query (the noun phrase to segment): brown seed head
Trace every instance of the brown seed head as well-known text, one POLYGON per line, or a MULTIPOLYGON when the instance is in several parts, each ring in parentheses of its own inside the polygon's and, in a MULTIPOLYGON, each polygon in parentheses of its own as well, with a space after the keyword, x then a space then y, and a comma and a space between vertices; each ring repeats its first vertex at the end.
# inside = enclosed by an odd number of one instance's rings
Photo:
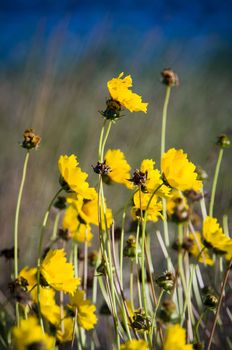
POLYGON ((28 150, 35 148, 37 148, 41 140, 41 137, 38 135, 36 135, 34 129, 30 128, 25 130, 23 135, 24 139, 21 145, 24 148, 28 150))
POLYGON ((179 86, 179 79, 176 73, 175 73, 169 68, 165 69, 161 72, 162 79, 162 83, 170 87, 177 86, 179 86))

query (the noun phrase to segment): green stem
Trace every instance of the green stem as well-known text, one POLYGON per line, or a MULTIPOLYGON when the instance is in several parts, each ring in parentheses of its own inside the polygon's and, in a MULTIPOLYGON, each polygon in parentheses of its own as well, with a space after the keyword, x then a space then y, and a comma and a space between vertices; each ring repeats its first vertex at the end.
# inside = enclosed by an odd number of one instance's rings
POLYGON ((220 297, 218 303, 216 312, 213 325, 211 330, 210 337, 208 345, 207 350, 210 350, 212 341, 218 319, 221 306, 224 292, 227 281, 229 276, 230 270, 232 266, 232 259, 231 259, 228 265, 224 278, 221 289, 220 297))
POLYGON ((18 232, 19 214, 23 190, 25 181, 28 163, 29 157, 29 151, 27 151, 24 162, 23 169, 22 177, 19 189, 17 202, 16 209, 14 227, 14 274, 15 280, 18 276, 18 232))
POLYGON ((108 125, 108 127, 106 131, 105 136, 102 143, 101 148, 101 154, 100 161, 103 162, 104 158, 104 150, 106 143, 107 140, 109 135, 110 130, 112 125, 112 121, 110 121, 108 125))
POLYGON ((133 286, 133 273, 134 263, 132 258, 130 261, 130 299, 132 310, 134 310, 134 301, 133 286))
POLYGON ((102 126, 99 139, 98 154, 98 160, 101 161, 101 157, 102 143, 104 133, 105 123, 106 125, 106 120, 104 120, 103 126, 102 126))
POLYGON ((38 308, 38 312, 39 316, 40 324, 43 330, 43 322, 41 313, 40 302, 40 277, 41 261, 42 249, 43 241, 45 230, 50 212, 53 204, 58 195, 60 194, 63 189, 61 187, 56 193, 50 202, 47 209, 46 213, 45 213, 42 225, 40 236, 38 252, 37 267, 37 290, 38 308))
POLYGON ((166 91, 165 101, 164 102, 162 116, 162 121, 161 138, 161 161, 162 159, 163 153, 165 152, 165 148, 166 130, 167 112, 170 97, 171 87, 169 86, 167 86, 166 91))
MULTIPOLYGON (((16 207, 15 219, 14 224, 14 278, 16 279, 18 276, 18 232, 19 214, 21 203, 23 190, 25 182, 27 169, 29 158, 29 151, 27 151, 24 162, 23 169, 22 177, 19 189, 16 207)), ((16 301, 16 318, 17 326, 19 326, 20 316, 19 309, 19 305, 16 301)))
MULTIPOLYGON (((178 224, 178 243, 180 252, 179 250, 178 253, 178 266, 179 274, 181 279, 182 285, 184 292, 185 296, 185 300, 188 296, 187 289, 185 277, 183 266, 183 254, 181 248, 183 241, 183 228, 182 224, 178 224)), ((184 306, 182 303, 182 306, 181 311, 182 309, 181 318, 181 324, 183 324, 185 316, 185 313, 184 306)))
POLYGON ((200 341, 198 329, 199 329, 199 326, 203 318, 203 317, 205 314, 207 310, 208 309, 204 309, 199 318, 195 328, 195 333, 197 342, 198 342, 200 341))
POLYGON ((223 154, 223 148, 220 148, 220 149, 216 166, 215 171, 212 187, 210 202, 209 212, 209 216, 213 217, 213 211, 215 198, 216 190, 220 168, 221 163, 223 154))

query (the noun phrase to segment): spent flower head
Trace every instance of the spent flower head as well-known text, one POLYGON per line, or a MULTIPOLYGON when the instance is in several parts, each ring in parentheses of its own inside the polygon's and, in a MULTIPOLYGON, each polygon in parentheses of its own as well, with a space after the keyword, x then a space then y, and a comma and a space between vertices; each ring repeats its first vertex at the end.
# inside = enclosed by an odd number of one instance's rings
POLYGON ((162 79, 162 83, 170 87, 177 86, 179 86, 179 79, 176 73, 171 70, 170 68, 165 68, 161 73, 162 79))
POLYGON ((34 129, 30 128, 25 130, 23 135, 24 139, 22 143, 21 144, 22 147, 28 150, 37 148, 41 140, 41 137, 38 135, 36 135, 34 129))

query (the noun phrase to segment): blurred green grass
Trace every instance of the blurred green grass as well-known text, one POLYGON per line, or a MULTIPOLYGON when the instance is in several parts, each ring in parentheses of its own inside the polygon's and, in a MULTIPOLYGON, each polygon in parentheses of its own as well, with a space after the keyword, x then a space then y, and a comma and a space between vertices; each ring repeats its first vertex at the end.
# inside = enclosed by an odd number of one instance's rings
MULTIPOLYGON (((92 171, 91 165, 97 162, 97 144, 103 120, 98 111, 104 109, 108 95, 106 82, 124 70, 126 74, 131 74, 134 81, 134 90, 143 96, 143 100, 149 103, 148 114, 124 112, 126 116, 114 124, 106 147, 119 148, 124 151, 133 171, 144 158, 153 158, 159 167, 161 121, 162 107, 166 88, 160 83, 160 71, 165 67, 162 63, 168 61, 168 57, 165 53, 155 60, 151 60, 142 66, 135 60, 131 66, 125 63, 120 55, 115 55, 114 51, 107 52, 99 47, 97 51, 88 51, 84 57, 76 62, 60 64, 56 49, 51 48, 43 55, 43 59, 32 52, 28 52, 28 60, 22 65, 1 71, 0 76, 0 113, 1 123, 0 136, 1 158, 0 204, 1 222, 1 248, 13 246, 13 226, 17 194, 22 172, 22 168, 25 152, 19 145, 24 129, 31 127, 43 138, 38 151, 32 151, 20 215, 20 261, 22 265, 34 262, 41 220, 49 201, 59 186, 57 160, 60 154, 76 154, 82 168, 90 174, 89 178, 92 185, 96 184, 96 178, 92 171)), ((173 89, 168 113, 167 134, 167 147, 183 148, 194 163, 202 166, 210 176, 205 189, 209 192, 217 158, 218 150, 215 144, 218 135, 222 132, 227 132, 231 135, 232 128, 231 121, 231 64, 226 53, 220 53, 216 56, 209 56, 204 61, 193 64, 175 61, 173 68, 180 77, 180 87, 173 89)), ((225 150, 217 192, 215 213, 221 222, 223 214, 228 214, 230 228, 232 224, 230 216, 232 211, 231 150, 225 150)), ((108 206, 113 208, 114 212, 123 206, 124 201, 128 196, 128 191, 118 185, 107 189, 108 206)), ((0 282, 2 284, 7 273, 2 263, 0 282)))

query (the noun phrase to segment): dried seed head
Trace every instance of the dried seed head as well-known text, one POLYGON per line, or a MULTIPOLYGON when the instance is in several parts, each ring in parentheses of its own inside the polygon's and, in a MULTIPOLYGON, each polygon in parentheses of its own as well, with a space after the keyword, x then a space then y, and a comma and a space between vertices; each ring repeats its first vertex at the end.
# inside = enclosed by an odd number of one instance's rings
POLYGON ((137 186, 141 186, 142 191, 146 192, 146 188, 145 185, 148 178, 148 172, 146 171, 145 173, 141 171, 138 169, 136 169, 133 174, 132 178, 127 180, 133 182, 134 185, 137 186))
POLYGON ((106 161, 105 159, 103 163, 102 161, 102 163, 98 161, 96 166, 91 165, 93 166, 92 167, 95 173, 102 175, 102 176, 107 175, 111 172, 110 166, 106 165, 106 161))
POLYGON ((170 87, 177 86, 179 86, 179 79, 176 73, 175 73, 169 68, 165 69, 161 72, 162 79, 162 83, 170 87))
POLYGON ((26 279, 22 277, 20 277, 10 283, 9 284, 8 286, 11 294, 14 299, 18 302, 24 305, 30 305, 32 302, 31 296, 29 292, 28 291, 28 283, 26 279))
POLYGON ((142 331, 149 331, 150 328, 152 324, 151 319, 148 315, 147 317, 145 313, 143 310, 139 309, 134 312, 132 326, 133 324, 134 329, 136 329, 142 331))
POLYGON ((30 128, 25 130, 23 135, 24 139, 22 143, 21 144, 22 147, 29 150, 35 148, 37 148, 41 140, 41 138, 40 136, 35 134, 34 129, 30 128))
POLYGON ((58 231, 58 236, 61 240, 65 241, 69 241, 71 239, 71 235, 69 230, 68 229, 64 229, 60 228, 58 231))
MULTIPOLYGON (((14 259, 14 247, 10 248, 8 248, 7 250, 7 248, 0 251, 0 257, 4 257, 7 261, 8 260, 14 259)), ((19 248, 17 254, 19 257, 19 248)))
POLYGON ((219 145, 221 148, 226 149, 224 148, 229 148, 231 144, 229 137, 225 134, 220 134, 222 135, 218 136, 217 145, 219 145))

